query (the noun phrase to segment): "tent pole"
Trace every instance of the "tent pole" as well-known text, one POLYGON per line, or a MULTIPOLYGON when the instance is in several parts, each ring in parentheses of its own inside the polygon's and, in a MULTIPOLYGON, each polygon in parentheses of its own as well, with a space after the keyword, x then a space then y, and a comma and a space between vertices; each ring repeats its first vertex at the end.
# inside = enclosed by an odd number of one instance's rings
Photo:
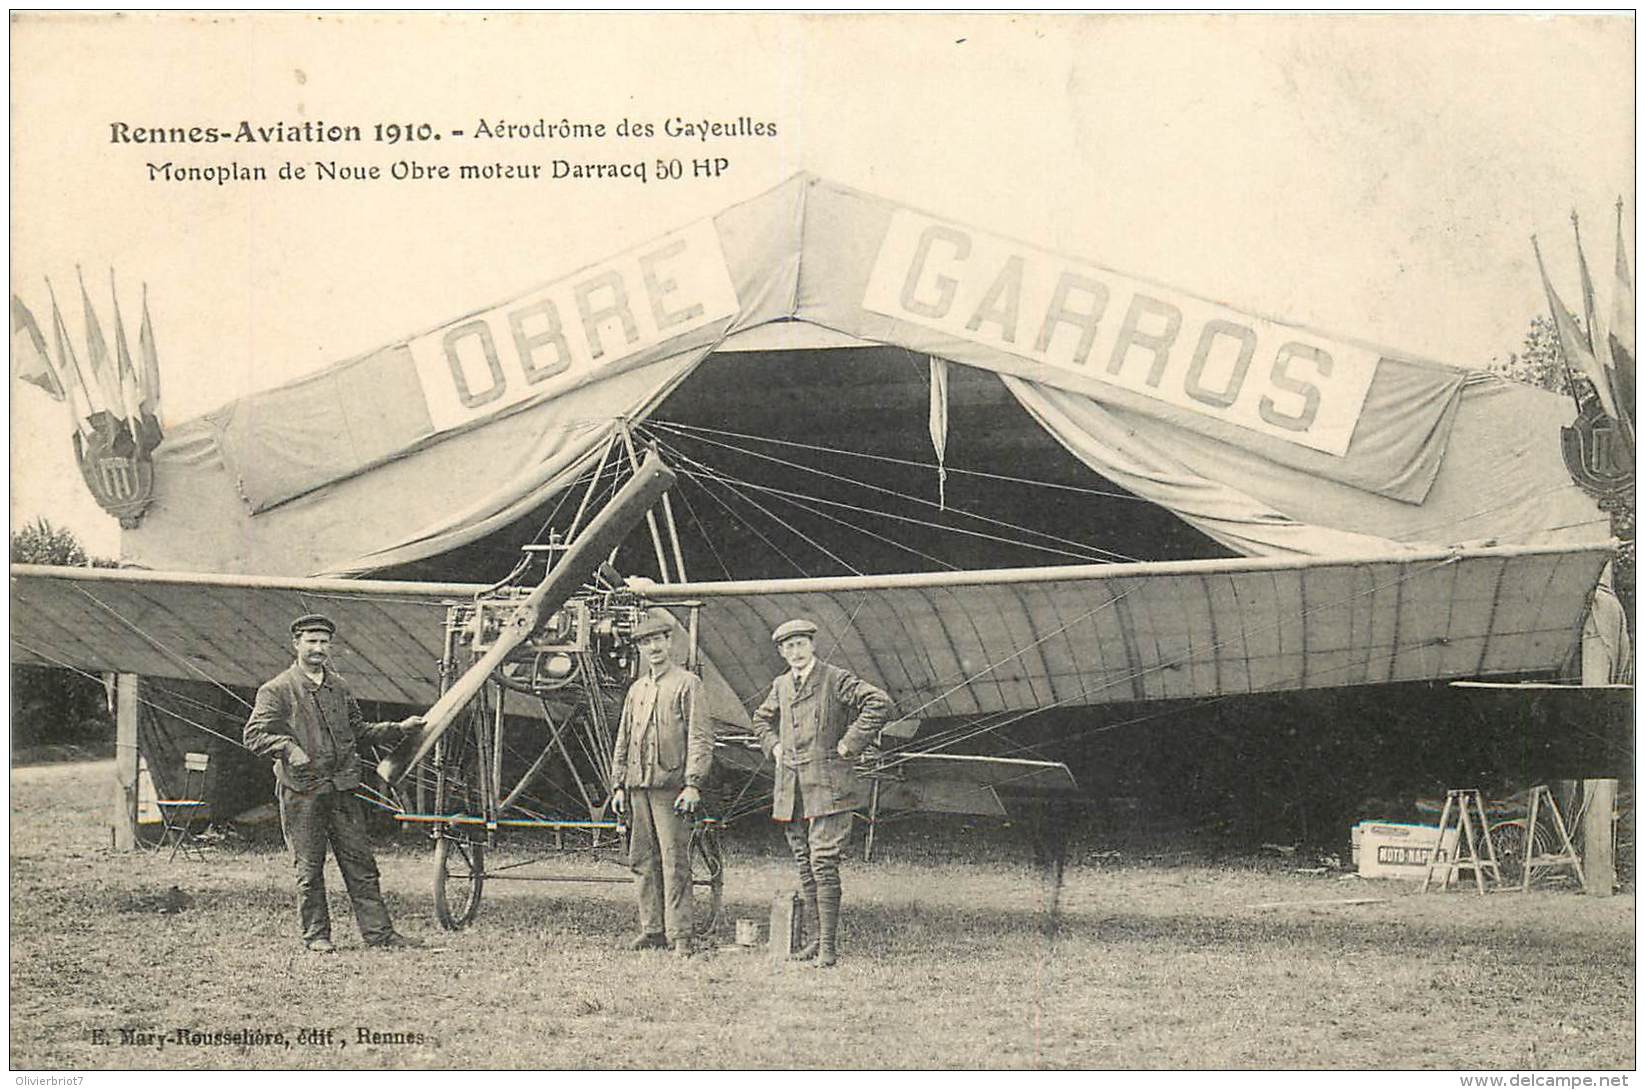
POLYGON ((669 494, 665 492, 661 498, 665 524, 667 528, 679 582, 683 583, 688 581, 682 550, 669 494))
MULTIPOLYGON (((646 514, 647 523, 652 538, 661 581, 665 583, 672 582, 661 536, 654 511, 647 509, 646 514)), ((618 426, 625 445, 632 471, 637 472, 640 465, 630 429, 626 420, 621 420, 618 426)))
POLYGON ((115 777, 111 823, 113 850, 122 852, 134 850, 137 846, 138 774, 139 753, 138 749, 139 675, 119 673, 116 684, 116 718, 115 777))
POLYGON ((617 440, 614 434, 602 450, 596 470, 573 518, 565 538, 568 542, 574 539, 602 474, 611 449, 617 440))

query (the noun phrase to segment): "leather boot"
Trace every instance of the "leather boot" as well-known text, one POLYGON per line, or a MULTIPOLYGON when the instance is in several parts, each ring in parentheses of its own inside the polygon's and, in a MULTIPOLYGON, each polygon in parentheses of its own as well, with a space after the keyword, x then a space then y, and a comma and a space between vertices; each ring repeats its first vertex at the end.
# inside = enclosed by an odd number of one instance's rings
POLYGON ((815 965, 820 968, 832 967, 837 961, 837 942, 841 895, 840 885, 819 883, 818 896, 818 940, 815 965))
POLYGON ((816 887, 814 883, 807 888, 802 888, 803 905, 801 923, 801 932, 802 944, 799 949, 790 955, 793 961, 808 961, 814 959, 818 954, 820 929, 819 916, 819 905, 816 887))

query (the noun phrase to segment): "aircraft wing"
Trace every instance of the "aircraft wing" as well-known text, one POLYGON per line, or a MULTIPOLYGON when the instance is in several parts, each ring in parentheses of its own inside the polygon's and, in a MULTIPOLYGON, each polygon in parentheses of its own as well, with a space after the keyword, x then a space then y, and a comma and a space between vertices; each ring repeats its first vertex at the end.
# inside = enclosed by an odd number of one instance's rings
POLYGON ((265 577, 12 565, 11 662, 204 681, 254 688, 289 666, 293 658, 288 623, 302 613, 324 612, 340 626, 336 665, 358 698, 426 707, 437 699, 446 603, 471 600, 480 585, 265 577))
MULTIPOLYGON (((643 586, 656 604, 701 602, 700 647, 746 708, 756 705, 783 664, 770 643, 770 630, 787 618, 805 615, 820 625, 819 652, 890 691, 901 717, 925 719, 1061 706, 1553 671, 1564 665, 1578 644, 1589 595, 1612 552, 1609 546, 1487 548, 1350 559, 1196 561, 855 577, 643 586)), ((427 707, 436 697, 446 603, 473 599, 478 584, 290 578, 12 565, 11 662, 256 686, 290 664, 289 618, 324 611, 340 624, 338 667, 361 698, 427 707)))
MULTIPOLYGON (((290 620, 307 612, 324 612, 340 626, 333 660, 357 697, 425 709, 439 697, 439 666, 447 605, 471 601, 486 585, 154 572, 131 569, 71 568, 12 564, 11 572, 10 662, 71 668, 93 673, 117 671, 155 678, 205 681, 253 689, 291 665, 290 620)), ((703 664, 712 716, 728 725, 747 728, 747 713, 711 663, 703 664)), ((520 710, 532 714, 530 702, 520 702, 520 710)))
POLYGON ((700 645, 748 707, 756 706, 783 665, 770 642, 771 630, 788 618, 807 617, 819 625, 818 654, 887 689, 904 718, 966 717, 1041 708, 1554 671, 1564 666, 1578 646, 1590 595, 1613 548, 1601 546, 1501 547, 1401 553, 1362 558, 1251 559, 642 586, 656 604, 701 602, 700 645))

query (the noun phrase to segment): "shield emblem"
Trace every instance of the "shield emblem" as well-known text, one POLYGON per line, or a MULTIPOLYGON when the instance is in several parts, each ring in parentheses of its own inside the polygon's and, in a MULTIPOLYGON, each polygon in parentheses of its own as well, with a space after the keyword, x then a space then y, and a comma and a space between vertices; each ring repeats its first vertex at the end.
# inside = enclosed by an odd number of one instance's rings
POLYGON ((74 437, 76 458, 85 483, 101 507, 119 520, 122 528, 135 528, 153 497, 154 474, 149 452, 130 442, 120 443, 119 436, 98 428, 88 442, 78 432, 74 437))
POLYGON ((1596 398, 1586 402, 1573 425, 1561 429, 1561 445, 1563 460, 1575 483, 1594 498, 1603 501, 1617 498, 1629 491, 1635 483, 1632 452, 1616 421, 1606 415, 1596 398))

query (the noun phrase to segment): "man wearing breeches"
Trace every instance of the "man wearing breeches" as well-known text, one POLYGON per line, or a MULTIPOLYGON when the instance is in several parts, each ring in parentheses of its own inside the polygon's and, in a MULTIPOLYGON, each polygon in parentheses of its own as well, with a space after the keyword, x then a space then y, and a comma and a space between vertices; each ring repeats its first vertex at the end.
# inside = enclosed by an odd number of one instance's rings
POLYGON ((692 822, 712 766, 713 733, 701 679, 672 660, 673 622, 664 612, 653 610, 632 632, 642 659, 642 670, 626 695, 612 758, 613 807, 620 813, 630 812, 630 866, 637 878, 640 932, 630 945, 637 950, 671 945, 677 956, 690 957, 693 925, 689 846, 692 822))
POLYGON ((861 804, 866 782, 854 769, 854 760, 875 740, 892 707, 886 693, 840 668, 816 659, 814 643, 817 627, 811 621, 796 619, 782 624, 773 633, 773 642, 790 668, 774 679, 769 693, 752 718, 762 748, 775 764, 774 818, 784 824, 784 833, 797 863, 809 938, 796 957, 826 967, 836 964, 841 893, 839 860, 851 830, 854 807, 861 804))

